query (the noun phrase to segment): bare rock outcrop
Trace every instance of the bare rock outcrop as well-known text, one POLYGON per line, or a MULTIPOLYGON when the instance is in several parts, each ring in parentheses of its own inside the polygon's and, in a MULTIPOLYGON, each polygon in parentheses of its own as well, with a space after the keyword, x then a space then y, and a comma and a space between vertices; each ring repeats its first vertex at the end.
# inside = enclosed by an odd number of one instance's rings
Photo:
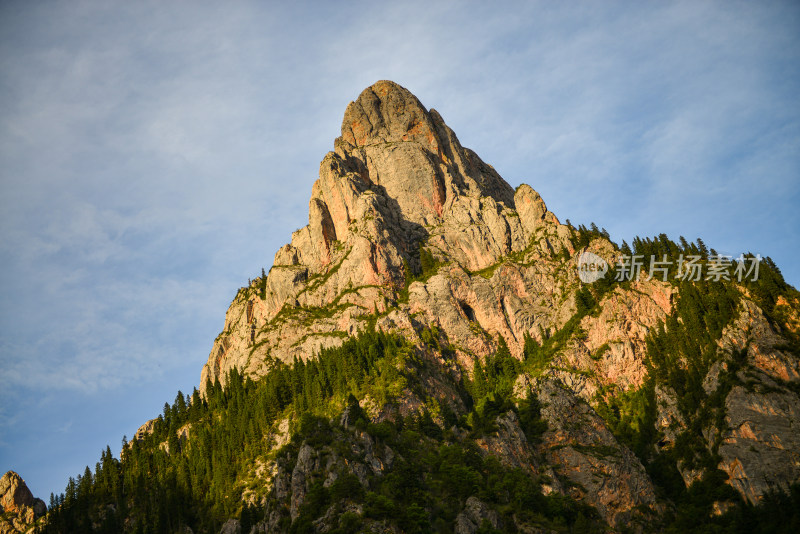
MULTIPOLYGON (((728 482, 748 503, 757 504, 769 491, 784 491, 800 479, 800 436, 796 430, 800 425, 800 358, 790 350, 788 341, 765 316, 763 310, 745 296, 740 303, 736 317, 723 331, 718 343, 717 360, 711 365, 702 385, 707 395, 720 398, 721 412, 701 429, 705 447, 719 457, 718 467, 728 475, 728 482)), ((674 446, 682 433, 686 432, 694 414, 681 413, 676 393, 670 387, 661 385, 656 388, 657 409, 656 428, 662 436, 657 446, 661 450, 668 450, 674 446)), ((687 487, 704 476, 703 468, 678 462, 678 467, 687 487)))
POLYGON ((759 307, 749 300, 743 300, 738 318, 724 331, 720 344, 723 350, 747 352, 743 367, 736 373, 736 382, 725 399, 725 428, 720 434, 719 454, 722 458, 719 467, 730 476, 730 484, 748 501, 755 504, 770 490, 787 490, 792 483, 800 479, 800 395, 800 358, 786 349, 788 343, 770 324, 759 307))
POLYGON ((220 531, 220 534, 242 534, 242 530, 241 525, 239 521, 235 519, 230 519, 224 523, 220 531))
POLYGON ((769 491, 788 490, 789 486, 800 478, 800 424, 800 397, 789 391, 749 391, 745 386, 735 386, 726 398, 726 421, 728 430, 723 433, 719 453, 722 458, 719 467, 729 475, 730 484, 754 505, 769 491))
POLYGON ((458 515, 455 522, 454 531, 457 534, 475 534, 485 523, 495 529, 500 529, 502 526, 497 512, 491 509, 479 499, 473 496, 467 499, 464 510, 458 515))
POLYGON ((534 382, 533 391, 542 407, 542 417, 549 423, 541 447, 547 463, 554 466, 567 494, 597 508, 603 518, 612 525, 632 527, 651 518, 642 516, 644 509, 655 515, 663 511, 663 506, 657 501, 655 489, 639 459, 626 447, 618 442, 599 415, 584 401, 578 397, 557 380, 542 379, 534 382))
POLYGON ((478 443, 486 453, 496 456, 506 465, 513 468, 518 468, 528 472, 542 481, 540 488, 543 494, 548 495, 552 493, 564 493, 564 489, 550 464, 544 461, 536 444, 530 443, 520 425, 518 417, 514 411, 510 411, 497 417, 496 422, 498 429, 496 433, 480 438, 478 443))
MULTIPOLYGON (((304 442, 289 450, 277 460, 270 493, 271 498, 267 500, 265 519, 254 527, 256 532, 279 532, 278 525, 287 518, 294 522, 300 515, 313 485, 321 483, 324 488, 330 488, 342 477, 348 476, 355 479, 363 488, 369 488, 370 477, 380 477, 391 468, 395 460, 395 453, 388 445, 378 443, 371 435, 351 427, 331 428, 331 444, 312 444, 304 442)), ((318 531, 325 532, 336 522, 333 507, 315 521, 318 531)), ((362 505, 350 502, 351 511, 360 515, 364 512, 362 505)))
POLYGON ((28 532, 32 530, 37 519, 46 514, 46 505, 42 500, 34 497, 22 478, 15 471, 7 471, 0 480, 0 505, 3 511, 3 516, 0 520, 0 534, 11 534, 19 532, 28 532))

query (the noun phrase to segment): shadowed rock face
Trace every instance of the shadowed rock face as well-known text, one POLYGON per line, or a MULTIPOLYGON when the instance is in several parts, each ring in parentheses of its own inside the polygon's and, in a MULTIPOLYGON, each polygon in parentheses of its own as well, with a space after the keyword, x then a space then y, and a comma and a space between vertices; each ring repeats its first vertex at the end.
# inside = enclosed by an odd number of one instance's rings
MULTIPOLYGON (((715 429, 707 429, 707 437, 719 439, 720 468, 730 476, 730 484, 750 503, 756 504, 763 495, 771 490, 788 489, 789 485, 800 478, 800 397, 786 385, 800 383, 800 360, 786 349, 785 339, 777 333, 759 308, 751 302, 744 301, 739 315, 725 331, 720 342, 722 351, 746 350, 746 365, 736 373, 737 382, 725 399, 725 429, 718 434, 715 429)), ((716 368, 712 368, 704 384, 708 392, 718 389, 718 377, 726 365, 724 361, 716 368)))
POLYGON ((548 464, 555 466, 556 471, 568 481, 568 494, 593 504, 610 525, 629 525, 637 520, 644 524, 648 518, 642 516, 643 510, 659 513, 663 511, 663 506, 657 502, 655 489, 638 458, 627 448, 617 441, 604 422, 586 402, 576 396, 557 381, 545 380, 537 383, 534 389, 542 406, 543 416, 548 422, 548 431, 544 434, 542 448, 548 464))
MULTIPOLYGON (((562 328, 575 313, 579 287, 570 228, 561 224, 534 189, 524 183, 514 191, 493 168, 463 146, 435 109, 427 110, 412 93, 391 81, 380 81, 365 90, 345 110, 341 135, 320 164, 319 176, 311 190, 308 225, 293 233, 290 242, 278 249, 268 276, 240 289, 227 311, 223 332, 216 339, 201 376, 201 392, 209 379, 223 382, 232 368, 256 378, 268 372, 275 360, 307 359, 370 326, 397 333, 422 347, 420 332, 427 328, 436 329, 440 343, 455 354, 455 362, 426 346, 426 355, 455 370, 452 377, 427 378, 428 393, 459 411, 454 390, 463 370, 496 351, 502 335, 514 357, 522 358, 526 335, 538 341, 562 328)), ((594 506, 611 525, 637 521, 642 509, 658 515, 664 508, 638 458, 615 438, 591 406, 606 391, 624 392, 641 388, 648 373, 644 361, 647 333, 672 313, 678 290, 668 283, 644 279, 617 286, 603 295, 598 313, 583 316, 578 328, 538 378, 522 375, 515 392, 521 397, 537 394, 550 429, 539 444, 529 444, 512 412, 497 419, 498 433, 482 439, 480 446, 508 463, 552 480, 544 490, 570 494, 594 506)), ((784 340, 744 291, 737 320, 727 328, 720 343, 721 354, 748 347, 748 369, 741 382, 756 380, 760 388, 733 387, 725 399, 727 430, 719 432, 706 428, 709 449, 717 442, 721 468, 731 475, 730 484, 753 503, 772 487, 785 487, 800 477, 800 442, 797 437, 800 403, 796 391, 785 384, 800 382, 798 357, 780 348, 784 340)), ((291 501, 296 514, 311 474, 324 469, 314 451, 304 450, 293 472, 281 472, 273 486, 291 501)), ((674 393, 659 385, 656 427, 664 435, 659 447, 669 448, 686 426, 676 408, 674 393)), ((620 253, 607 239, 597 238, 584 249, 614 264, 620 253)), ((488 515, 477 499, 459 516, 464 532, 488 515)), ((401 408, 410 412, 422 405, 420 398, 409 394, 401 408)), ((717 365, 709 374, 707 391, 712 394, 722 368, 717 365)), ((786 302, 787 312, 797 323, 799 302, 786 302)), ((685 471, 687 485, 699 474, 685 471)))

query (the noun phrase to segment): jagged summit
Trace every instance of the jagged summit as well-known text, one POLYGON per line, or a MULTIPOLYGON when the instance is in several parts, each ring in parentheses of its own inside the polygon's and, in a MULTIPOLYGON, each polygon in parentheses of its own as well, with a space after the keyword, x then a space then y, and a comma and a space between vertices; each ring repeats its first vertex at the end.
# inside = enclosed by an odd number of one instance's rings
POLYGON ((513 207, 513 190, 490 166, 485 164, 475 153, 461 146, 455 134, 434 109, 428 111, 410 91, 391 81, 379 81, 363 91, 356 101, 349 104, 344 115, 341 138, 335 141, 336 149, 364 165, 362 176, 372 184, 386 188, 386 195, 397 201, 404 215, 411 221, 425 224, 441 217, 446 207, 460 195, 475 196, 489 196, 508 207, 513 207))
MULTIPOLYGON (((222 379, 232 367, 254 374, 266 372, 267 355, 286 361, 307 357, 361 330, 378 315, 380 325, 390 328, 400 325, 411 333, 411 315, 423 308, 436 315, 436 323, 449 319, 464 347, 463 358, 490 353, 495 341, 470 334, 470 308, 485 314, 471 283, 453 285, 452 276, 464 277, 491 266, 510 253, 522 253, 537 234, 548 253, 570 247, 569 232, 547 208, 538 193, 525 184, 516 191, 472 151, 461 146, 455 134, 435 110, 428 111, 412 93, 392 81, 380 81, 366 89, 345 110, 341 135, 320 164, 319 178, 312 187, 308 225, 293 233, 291 242, 278 250, 268 277, 240 291, 227 315, 225 331, 217 340, 202 375, 201 387, 209 377, 222 379), (412 287, 408 303, 397 303, 409 279, 422 273, 422 256, 446 266, 441 282, 434 279, 419 296, 412 287)), ((533 319, 527 317, 517 324, 502 317, 509 312, 495 303, 484 319, 506 338, 515 353, 521 355, 523 336, 533 319)))
POLYGON ((47 512, 46 504, 41 499, 35 498, 20 475, 13 471, 7 471, 0 479, 0 532, 11 534, 19 532, 30 532, 33 528, 33 523, 47 512))
POLYGON ((438 140, 435 133, 436 129, 430 113, 410 91, 392 81, 382 80, 363 90, 356 101, 350 103, 345 112, 341 128, 343 140, 355 146, 360 147, 372 144, 405 141, 415 141, 426 145, 436 152, 438 151, 438 140))

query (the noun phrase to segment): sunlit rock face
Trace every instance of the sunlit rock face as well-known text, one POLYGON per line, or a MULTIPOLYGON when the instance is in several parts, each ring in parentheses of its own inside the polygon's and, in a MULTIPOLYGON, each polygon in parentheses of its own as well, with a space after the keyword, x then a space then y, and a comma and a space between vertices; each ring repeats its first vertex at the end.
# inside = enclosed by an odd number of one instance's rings
MULTIPOLYGON (((319 178, 312 186, 308 225, 294 232, 291 242, 278 249, 266 281, 259 279, 239 292, 227 313, 224 331, 215 343, 202 375, 201 388, 208 379, 222 379, 234 367, 256 376, 267 371, 270 357, 285 361, 310 357, 321 348, 336 345, 365 327, 370 317, 393 310, 392 324, 410 324, 411 314, 426 313, 426 322, 437 323, 466 349, 459 354, 465 360, 493 352, 495 342, 475 333, 470 323, 477 321, 487 332, 503 334, 516 355, 521 355, 524 334, 539 335, 538 325, 552 327, 566 318, 555 304, 563 289, 551 277, 553 267, 542 260, 570 246, 568 229, 560 224, 537 193, 525 184, 515 192, 490 165, 464 147, 435 110, 427 110, 408 90, 390 81, 381 81, 368 88, 346 109, 341 134, 320 164, 319 178), (420 247, 444 266, 435 277, 411 285, 407 302, 397 302, 408 278, 420 270, 420 247), (493 266, 512 253, 539 265, 497 270, 492 278, 475 274, 493 266), (468 318, 463 309, 472 309, 475 315, 468 318)), ((382 317, 378 322, 388 328, 389 321, 382 317)))
POLYGON ((36 520, 46 513, 46 505, 42 500, 34 497, 22 478, 15 471, 8 471, 0 480, 0 505, 4 514, 0 519, 0 534, 10 534, 29 531, 36 520))

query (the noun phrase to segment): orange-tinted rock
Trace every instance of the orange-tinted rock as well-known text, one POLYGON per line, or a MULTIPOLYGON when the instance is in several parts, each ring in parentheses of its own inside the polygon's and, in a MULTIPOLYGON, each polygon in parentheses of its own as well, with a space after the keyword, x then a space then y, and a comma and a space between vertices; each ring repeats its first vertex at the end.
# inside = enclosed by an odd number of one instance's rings
POLYGON ((29 530, 35 521, 46 513, 46 507, 43 501, 34 497, 22 478, 15 471, 7 471, 0 480, 0 505, 5 515, 0 520, 0 532, 7 533, 25 532, 29 530))

